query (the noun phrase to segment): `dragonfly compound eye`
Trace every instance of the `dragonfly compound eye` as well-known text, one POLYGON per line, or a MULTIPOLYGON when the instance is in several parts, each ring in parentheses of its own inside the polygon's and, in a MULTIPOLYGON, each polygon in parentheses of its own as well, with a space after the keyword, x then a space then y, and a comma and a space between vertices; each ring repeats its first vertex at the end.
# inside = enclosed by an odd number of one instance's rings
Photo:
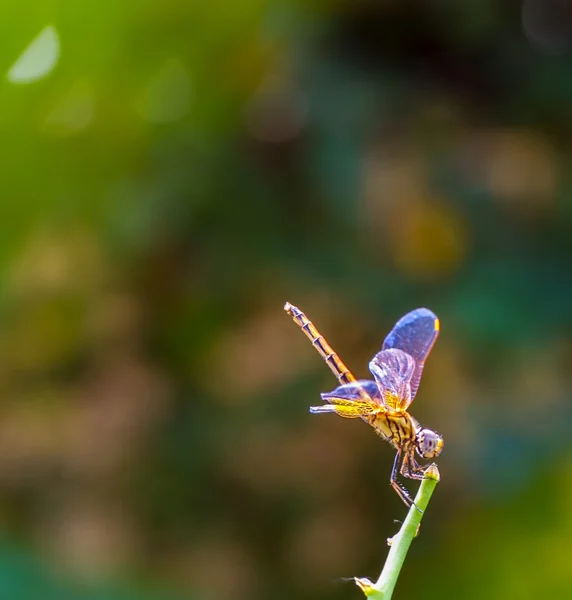
POLYGON ((418 453, 424 458, 430 459, 438 456, 441 452, 443 445, 443 438, 435 432, 429 429, 422 429, 418 435, 418 453))

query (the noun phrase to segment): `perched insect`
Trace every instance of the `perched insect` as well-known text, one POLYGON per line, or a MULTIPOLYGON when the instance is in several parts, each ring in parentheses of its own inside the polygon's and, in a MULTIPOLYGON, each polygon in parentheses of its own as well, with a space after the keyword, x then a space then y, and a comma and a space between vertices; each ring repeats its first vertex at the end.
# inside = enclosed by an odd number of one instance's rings
POLYGON ((401 318, 386 338, 381 351, 370 361, 369 368, 375 381, 356 379, 303 312, 287 302, 283 308, 301 328, 333 372, 341 385, 331 392, 320 394, 327 404, 309 409, 313 413, 334 413, 347 418, 361 418, 372 426, 380 436, 392 444, 397 451, 394 462, 390 480, 392 486, 406 505, 411 506, 413 501, 408 491, 397 479, 398 473, 410 479, 423 479, 425 467, 417 463, 415 453, 425 459, 432 459, 440 455, 443 445, 443 438, 433 430, 422 428, 407 410, 417 393, 425 361, 434 344, 439 333, 439 320, 433 312, 425 308, 416 309, 401 318))

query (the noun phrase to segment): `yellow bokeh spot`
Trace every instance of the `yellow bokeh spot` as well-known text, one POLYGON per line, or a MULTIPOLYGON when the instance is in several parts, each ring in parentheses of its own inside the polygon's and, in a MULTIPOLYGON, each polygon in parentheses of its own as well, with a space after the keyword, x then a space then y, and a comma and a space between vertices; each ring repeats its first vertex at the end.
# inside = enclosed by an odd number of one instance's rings
MULTIPOLYGON (((396 265, 409 276, 416 279, 430 279, 447 275, 457 270, 465 257, 468 244, 467 230, 460 215, 450 207, 436 201, 423 201, 409 204, 396 211, 388 223, 387 232, 390 252, 396 265)), ((440 325, 436 323, 437 331, 440 325)))
POLYGON ((553 202, 560 180, 560 175, 556 152, 549 140, 533 130, 498 130, 486 136, 486 154, 483 160, 485 167, 485 179, 492 193, 515 213, 534 215, 543 210, 553 207, 553 202))

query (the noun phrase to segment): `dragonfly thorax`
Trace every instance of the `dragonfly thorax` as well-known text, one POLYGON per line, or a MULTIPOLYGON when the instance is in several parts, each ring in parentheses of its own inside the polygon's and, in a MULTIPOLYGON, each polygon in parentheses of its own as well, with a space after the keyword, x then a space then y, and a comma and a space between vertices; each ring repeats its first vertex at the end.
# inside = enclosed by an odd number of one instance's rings
POLYGON ((416 450, 420 456, 426 459, 431 459, 436 457, 441 453, 443 445, 443 438, 438 434, 432 430, 428 429, 420 429, 417 434, 416 450))

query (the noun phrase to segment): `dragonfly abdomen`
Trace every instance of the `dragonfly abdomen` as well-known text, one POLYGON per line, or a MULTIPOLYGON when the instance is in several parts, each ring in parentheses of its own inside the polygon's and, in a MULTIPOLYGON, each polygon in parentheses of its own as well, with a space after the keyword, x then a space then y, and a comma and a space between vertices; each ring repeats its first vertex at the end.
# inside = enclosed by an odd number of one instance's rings
MULTIPOLYGON (((308 338, 342 385, 354 382, 355 378, 337 354, 331 347, 313 324, 302 311, 287 302, 284 308, 299 326, 308 338)), ((368 397, 365 393, 363 397, 368 397)))

